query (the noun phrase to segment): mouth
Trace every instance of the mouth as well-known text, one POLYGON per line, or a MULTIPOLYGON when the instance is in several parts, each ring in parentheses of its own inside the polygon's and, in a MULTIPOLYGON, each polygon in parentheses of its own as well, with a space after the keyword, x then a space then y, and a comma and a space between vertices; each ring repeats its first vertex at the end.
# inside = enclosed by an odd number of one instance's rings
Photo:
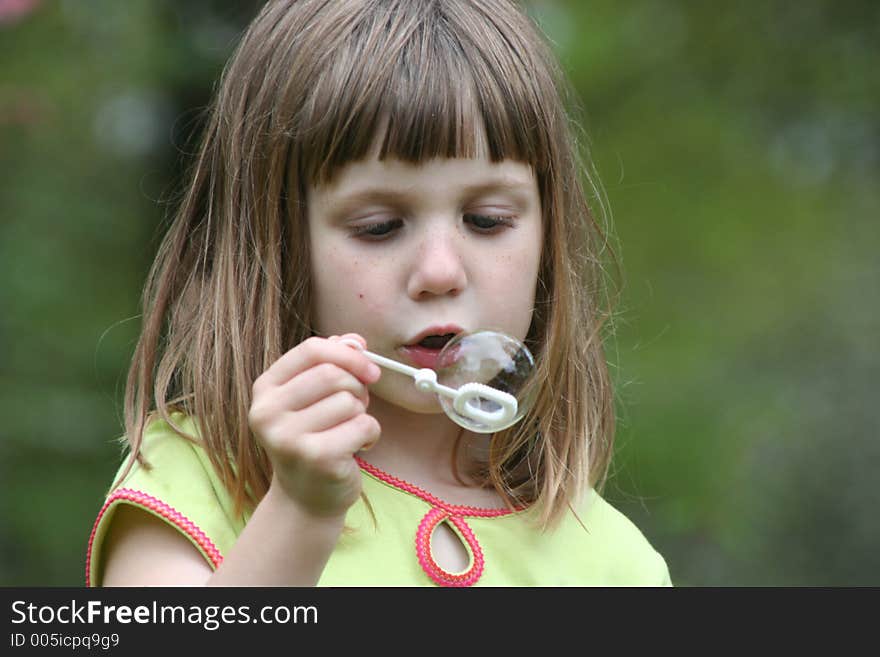
POLYGON ((439 362, 440 353, 447 343, 464 330, 460 326, 449 325, 431 327, 420 333, 411 341, 400 349, 408 359, 417 366, 423 368, 436 369, 445 365, 439 362))
POLYGON ((432 335, 427 336, 414 345, 409 346, 415 346, 430 350, 441 350, 451 339, 455 337, 456 333, 444 333, 446 334, 432 335))

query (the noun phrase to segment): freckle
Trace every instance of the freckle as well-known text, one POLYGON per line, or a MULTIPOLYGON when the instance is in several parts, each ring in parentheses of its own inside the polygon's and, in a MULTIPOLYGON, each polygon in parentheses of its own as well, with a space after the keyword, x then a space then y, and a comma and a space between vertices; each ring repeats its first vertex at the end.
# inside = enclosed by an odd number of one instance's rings
POLYGON ((358 295, 360 299, 363 299, 364 297, 363 293, 359 293, 358 295))

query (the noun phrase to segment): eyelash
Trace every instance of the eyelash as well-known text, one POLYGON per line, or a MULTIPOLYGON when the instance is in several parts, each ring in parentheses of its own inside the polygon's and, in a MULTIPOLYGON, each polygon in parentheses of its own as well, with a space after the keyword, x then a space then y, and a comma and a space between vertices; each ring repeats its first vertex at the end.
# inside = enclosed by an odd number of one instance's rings
MULTIPOLYGON (((472 213, 464 214, 465 221, 472 224, 478 234, 490 235, 499 232, 499 227, 513 227, 514 216, 506 216, 484 215, 472 213), (490 226, 479 226, 474 220, 485 222, 491 222, 490 226)), ((402 227, 403 223, 402 219, 392 219, 392 220, 355 227, 352 231, 353 237, 362 237, 374 241, 380 241, 389 237, 393 231, 402 227)))

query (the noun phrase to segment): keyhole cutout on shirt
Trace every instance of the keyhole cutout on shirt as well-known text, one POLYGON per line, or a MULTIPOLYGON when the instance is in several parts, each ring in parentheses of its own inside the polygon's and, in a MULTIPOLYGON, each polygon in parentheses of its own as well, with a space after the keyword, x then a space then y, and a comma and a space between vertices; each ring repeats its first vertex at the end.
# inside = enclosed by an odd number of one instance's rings
POLYGON ((431 535, 430 547, 435 563, 448 573, 455 574, 465 572, 471 564, 471 556, 462 538, 450 525, 446 520, 437 524, 431 535))

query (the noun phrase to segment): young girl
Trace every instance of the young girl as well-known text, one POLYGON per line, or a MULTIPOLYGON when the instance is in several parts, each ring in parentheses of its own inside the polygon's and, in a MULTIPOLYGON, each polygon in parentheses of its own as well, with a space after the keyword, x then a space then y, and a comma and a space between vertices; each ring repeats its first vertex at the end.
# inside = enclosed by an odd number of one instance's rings
POLYGON ((604 237, 589 211, 559 69, 531 21, 508 0, 280 0, 268 2, 250 27, 225 72, 180 210, 159 251, 146 286, 142 333, 129 374, 125 424, 131 449, 91 533, 86 574, 89 585, 489 585, 669 585, 667 565, 635 526, 598 495, 613 448, 612 391, 602 349, 604 237), (419 391, 409 377, 377 367, 355 344, 414 367, 435 364, 439 348, 450 336, 488 326, 523 341, 536 357, 537 400, 521 421, 491 435, 464 430, 443 413, 435 395, 419 391))

